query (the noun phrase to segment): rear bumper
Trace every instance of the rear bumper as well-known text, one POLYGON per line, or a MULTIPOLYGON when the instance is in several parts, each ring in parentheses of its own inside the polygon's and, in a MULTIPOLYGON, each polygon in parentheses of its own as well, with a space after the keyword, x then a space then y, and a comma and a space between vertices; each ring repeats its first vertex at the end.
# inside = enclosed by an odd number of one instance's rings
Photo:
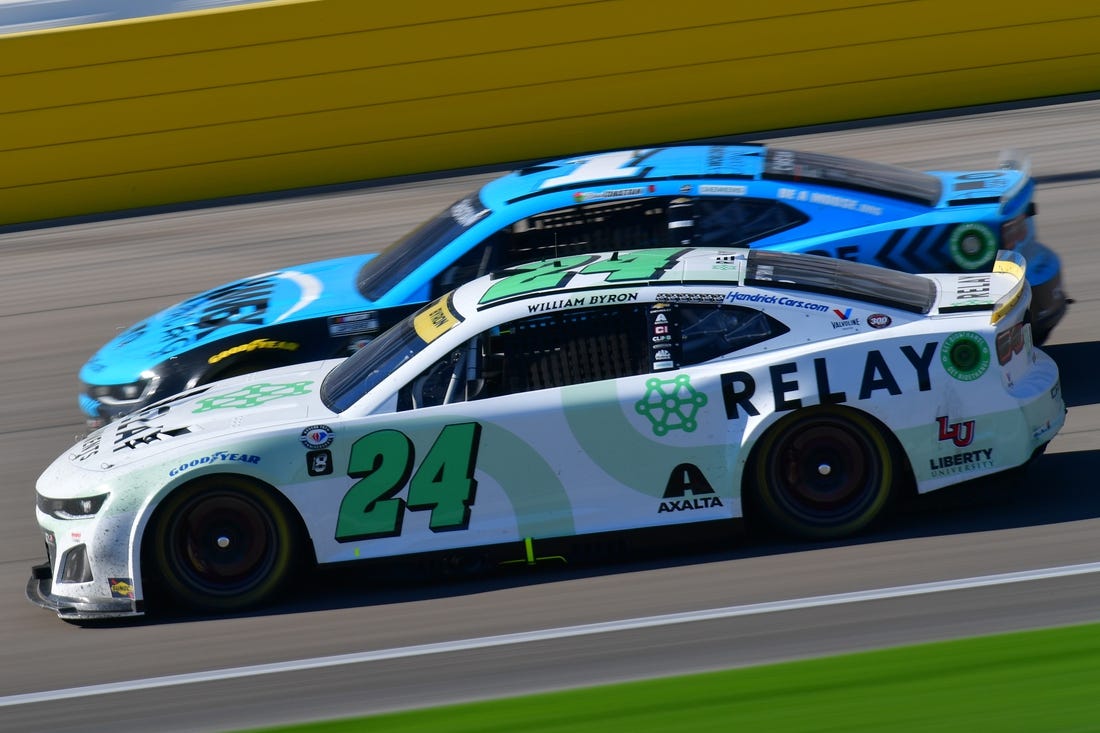
POLYGON ((1025 255, 1027 259, 1027 278, 1031 287, 1032 299, 1032 328, 1036 344, 1042 344, 1056 325, 1064 316, 1072 300, 1068 298, 1063 286, 1062 270, 1060 260, 1054 252, 1040 243, 1033 243, 1025 255))
POLYGON ((1068 305, 1072 302, 1066 295, 1062 287, 1061 273, 1059 273, 1038 286, 1032 286, 1032 328, 1035 344, 1040 345, 1045 342, 1056 325, 1065 315, 1068 309, 1068 305))

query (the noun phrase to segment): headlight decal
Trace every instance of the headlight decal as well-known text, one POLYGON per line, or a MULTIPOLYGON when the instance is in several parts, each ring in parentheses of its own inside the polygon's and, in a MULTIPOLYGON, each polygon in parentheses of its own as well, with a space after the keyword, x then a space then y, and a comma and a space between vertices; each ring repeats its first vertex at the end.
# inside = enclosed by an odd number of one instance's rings
POLYGON ((65 520, 74 520, 92 518, 100 511, 109 494, 104 493, 99 495, 68 499, 55 499, 43 496, 41 494, 37 495, 37 506, 39 510, 55 518, 65 520))

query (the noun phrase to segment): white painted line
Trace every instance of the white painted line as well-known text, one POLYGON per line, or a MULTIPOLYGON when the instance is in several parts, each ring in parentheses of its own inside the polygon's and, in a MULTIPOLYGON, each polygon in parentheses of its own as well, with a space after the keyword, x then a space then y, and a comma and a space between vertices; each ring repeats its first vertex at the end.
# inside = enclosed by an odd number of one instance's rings
POLYGON ((157 688, 357 664, 607 633, 819 607, 1057 578, 1100 572, 1100 563, 1082 564, 844 593, 629 619, 379 650, 152 678, 6 696, 0 697, 0 707, 49 702, 98 695, 148 690, 157 688))

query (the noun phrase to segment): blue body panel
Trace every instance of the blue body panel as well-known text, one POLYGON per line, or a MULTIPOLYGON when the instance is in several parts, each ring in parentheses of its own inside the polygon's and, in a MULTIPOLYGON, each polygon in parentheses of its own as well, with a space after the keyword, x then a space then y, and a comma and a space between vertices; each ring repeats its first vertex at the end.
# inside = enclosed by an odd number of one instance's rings
POLYGON ((373 306, 360 296, 355 286, 355 277, 362 265, 377 255, 369 254, 320 261, 236 281, 211 291, 204 292, 132 326, 103 346, 81 370, 80 379, 89 384, 119 384, 137 379, 142 371, 166 359, 216 340, 239 334, 245 334, 276 323, 338 314, 373 306))
MULTIPOLYGON (((551 212, 590 205, 656 200, 670 212, 669 201, 703 202, 717 211, 754 201, 797 218, 751 239, 751 246, 848 259, 910 272, 941 272, 980 269, 1001 245, 1005 224, 1015 219, 1019 234, 1011 244, 1027 258, 1029 284, 1051 292, 1050 328, 1064 310, 1059 257, 1036 240, 1032 199, 1035 184, 1024 171, 1012 169, 918 172, 850 159, 780 150, 759 145, 672 147, 588 155, 531 166, 495 179, 436 219, 449 239, 426 250, 436 252, 370 300, 361 293, 357 278, 372 254, 313 263, 242 280, 205 292, 131 327, 100 349, 79 372, 87 391, 136 382, 149 374, 174 371, 177 383, 203 380, 211 350, 256 338, 296 338, 293 324, 300 324, 316 340, 317 324, 340 314, 376 312, 422 303, 439 294, 437 277, 517 222, 551 212)), ((717 213, 713 219, 695 217, 690 224, 694 245, 747 246, 749 241, 728 242, 717 213)), ((98 401, 87 393, 81 397, 81 407, 91 418, 104 413, 98 401)), ((651 246, 626 237, 606 248, 651 246)), ((302 347, 301 360, 332 356, 302 347)))

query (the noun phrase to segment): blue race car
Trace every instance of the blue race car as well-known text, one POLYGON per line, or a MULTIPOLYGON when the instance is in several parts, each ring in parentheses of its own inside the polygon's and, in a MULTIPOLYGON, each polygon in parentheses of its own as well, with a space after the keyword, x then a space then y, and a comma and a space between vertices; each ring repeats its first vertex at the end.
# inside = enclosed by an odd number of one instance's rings
POLYGON ((760 145, 710 145, 609 152, 532 165, 499 178, 458 201, 381 252, 322 261, 246 278, 206 291, 130 327, 106 344, 82 367, 80 404, 91 425, 101 424, 188 388, 256 370, 350 354, 420 305, 477 276, 540 259, 613 250, 676 246, 745 246, 853 260, 909 272, 988 272, 999 249, 1016 250, 1026 258, 1033 305, 1030 316, 1036 343, 1041 343, 1065 312, 1068 301, 1062 289, 1060 258, 1036 240, 1034 183, 1025 165, 1010 159, 989 170, 925 172, 834 156, 760 145))

